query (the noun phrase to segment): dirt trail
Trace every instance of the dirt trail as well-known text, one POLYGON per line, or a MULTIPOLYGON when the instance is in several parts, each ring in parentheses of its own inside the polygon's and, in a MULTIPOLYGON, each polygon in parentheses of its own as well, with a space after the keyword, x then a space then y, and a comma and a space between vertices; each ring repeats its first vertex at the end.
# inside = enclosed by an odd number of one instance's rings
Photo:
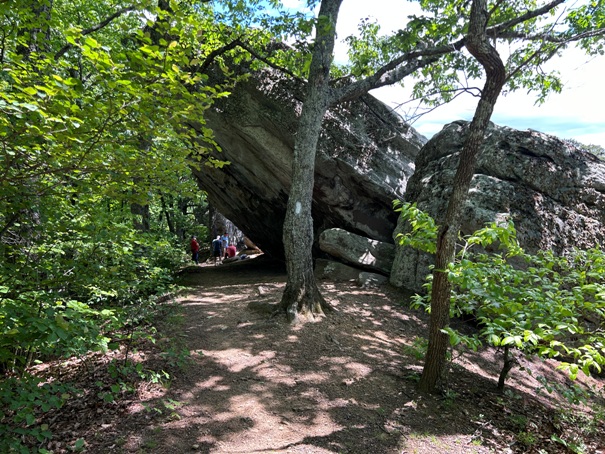
POLYGON ((404 295, 388 286, 366 290, 349 283, 321 282, 321 290, 338 312, 317 323, 291 328, 282 317, 270 318, 247 308, 250 302, 278 302, 285 283, 285 270, 263 258, 221 266, 203 266, 186 275, 185 282, 191 286, 191 293, 179 300, 183 316, 183 343, 192 354, 188 365, 177 374, 169 389, 151 387, 142 402, 132 402, 122 420, 122 434, 92 452, 185 453, 189 452, 216 453, 459 453, 518 452, 509 422, 501 417, 503 411, 531 415, 536 412, 530 396, 537 383, 525 374, 513 372, 510 383, 519 399, 506 405, 494 391, 497 375, 491 354, 486 353, 453 365, 451 393, 443 396, 421 396, 414 390, 423 359, 417 341, 426 329, 426 315, 402 307, 404 295))

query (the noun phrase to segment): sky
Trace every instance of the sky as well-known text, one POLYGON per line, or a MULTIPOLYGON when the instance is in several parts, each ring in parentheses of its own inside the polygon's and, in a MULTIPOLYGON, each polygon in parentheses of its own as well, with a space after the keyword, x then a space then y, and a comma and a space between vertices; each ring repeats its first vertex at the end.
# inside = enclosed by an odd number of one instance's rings
MULTIPOLYGON (((567 50, 562 58, 550 62, 560 72, 564 86, 562 93, 550 95, 544 104, 539 106, 535 105, 536 95, 520 91, 499 98, 492 117, 493 123, 522 130, 531 129, 557 136, 564 139, 574 139, 582 143, 599 145, 605 148, 605 89, 604 85, 605 65, 605 56, 588 57, 575 50, 567 50)), ((338 36, 335 51, 335 61, 340 62, 346 61, 346 45, 341 41, 348 35, 355 34, 360 20, 367 17, 377 19, 384 34, 403 27, 407 21, 407 16, 420 12, 418 5, 401 0, 344 0, 340 11, 337 29, 338 36)), ((443 106, 413 122, 413 127, 429 139, 445 125, 458 119, 471 120, 478 100, 470 95, 464 95, 447 105, 443 106)), ((410 99, 410 91, 400 86, 389 86, 370 92, 391 107, 395 108, 410 99)), ((410 104, 397 111, 405 117, 410 104)), ((294 7, 298 0, 288 0, 289 5, 294 7)))
MULTIPOLYGON (((491 121, 497 124, 521 130, 532 129, 566 139, 574 139, 582 143, 599 145, 605 148, 605 91, 602 81, 598 81, 599 74, 605 74, 605 56, 585 63, 586 57, 578 54, 561 59, 560 64, 563 77, 564 89, 560 94, 550 94, 545 103, 541 105, 535 105, 536 95, 520 91, 499 97, 491 121)), ((413 127, 428 138, 439 131, 446 124, 458 119, 471 120, 478 100, 470 96, 466 95, 423 116, 413 123, 413 127)), ((400 87, 391 86, 370 92, 392 108, 409 99, 408 91, 400 87)), ((405 111, 399 110, 405 118, 405 111)))

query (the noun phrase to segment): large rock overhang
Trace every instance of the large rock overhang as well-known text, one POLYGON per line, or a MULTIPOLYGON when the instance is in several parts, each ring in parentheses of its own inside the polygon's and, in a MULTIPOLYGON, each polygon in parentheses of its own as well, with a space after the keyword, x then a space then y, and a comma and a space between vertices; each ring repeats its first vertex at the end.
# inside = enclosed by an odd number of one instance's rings
MULTIPOLYGON (((200 188, 207 192, 209 201, 220 212, 232 221, 264 251, 283 258, 282 230, 291 179, 291 166, 298 118, 302 105, 304 85, 271 71, 263 71, 238 84, 230 96, 217 103, 206 118, 206 126, 214 131, 216 141, 223 151, 214 157, 232 163, 221 168, 205 166, 193 171, 200 188)), ((393 243, 392 234, 398 218, 392 207, 393 199, 403 199, 408 179, 414 173, 414 159, 426 140, 385 105, 368 94, 360 99, 342 104, 329 110, 325 116, 317 152, 312 209, 316 239, 320 231, 336 227, 377 240, 393 243)))

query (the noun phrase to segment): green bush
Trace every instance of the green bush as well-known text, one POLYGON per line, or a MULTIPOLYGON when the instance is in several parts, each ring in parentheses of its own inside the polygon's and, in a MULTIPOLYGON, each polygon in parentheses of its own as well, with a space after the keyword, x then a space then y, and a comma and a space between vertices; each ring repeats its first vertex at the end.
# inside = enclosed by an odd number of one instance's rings
MULTIPOLYGON (((44 383, 39 379, 30 375, 25 375, 19 378, 11 377, 0 382, 0 452, 6 453, 13 452, 30 453, 26 445, 41 445, 52 438, 52 434, 47 425, 36 423, 39 415, 52 409, 60 409, 66 401, 74 396, 77 392, 73 387, 58 383, 44 383)), ((33 451, 36 452, 45 452, 45 450, 33 451)))
POLYGON ((172 291, 174 271, 182 264, 184 252, 177 239, 167 232, 137 233, 128 222, 122 222, 122 213, 117 210, 102 213, 97 210, 96 215, 85 214, 80 206, 79 215, 69 216, 42 211, 47 225, 36 232, 31 231, 29 239, 3 247, 4 256, 10 258, 0 264, 0 405, 0 452, 29 452, 28 447, 40 445, 51 436, 49 429, 40 424, 44 413, 61 406, 70 388, 58 382, 44 384, 29 373, 29 366, 36 362, 59 358, 80 357, 92 351, 104 351, 124 345, 127 351, 141 338, 148 339, 153 336, 153 329, 147 325, 156 310, 156 296, 172 291))
MULTIPOLYGON (((560 368, 566 370, 573 380, 581 370, 587 375, 594 371, 600 372, 605 362, 605 337, 603 329, 605 318, 605 254, 598 247, 587 250, 574 250, 567 256, 557 256, 549 251, 541 251, 536 254, 526 254, 519 245, 513 223, 509 221, 504 226, 493 223, 469 236, 461 239, 461 246, 454 261, 447 269, 448 278, 452 285, 450 316, 472 316, 478 321, 479 333, 475 336, 465 336, 450 327, 446 329, 452 345, 466 344, 474 349, 483 343, 505 350, 505 368, 501 377, 502 384, 511 363, 510 349, 547 358, 556 358, 561 361, 560 368), (484 252, 489 247, 498 251, 493 253, 484 252)), ((402 216, 413 219, 421 217, 421 228, 402 238, 400 243, 431 252, 425 245, 434 238, 437 227, 426 221, 426 214, 422 213, 412 204, 404 204, 401 208, 402 216)), ((429 310, 432 281, 429 277, 426 284, 428 295, 415 295, 414 305, 429 310)))

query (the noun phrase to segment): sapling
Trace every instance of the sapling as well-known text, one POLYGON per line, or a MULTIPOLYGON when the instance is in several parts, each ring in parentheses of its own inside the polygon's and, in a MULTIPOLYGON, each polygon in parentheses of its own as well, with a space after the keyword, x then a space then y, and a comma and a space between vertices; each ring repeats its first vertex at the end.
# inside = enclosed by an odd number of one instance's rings
MULTIPOLYGON (((500 224, 492 223, 471 235, 461 238, 455 261, 449 265, 447 274, 452 286, 450 313, 452 317, 471 316, 478 323, 478 335, 466 336, 449 326, 443 331, 449 335, 451 346, 465 345, 475 350, 484 344, 503 349, 504 362, 497 386, 502 390, 507 376, 516 363, 512 349, 524 355, 537 355, 543 358, 556 358, 561 361, 558 367, 568 372, 570 378, 575 379, 580 371, 588 375, 593 371, 600 372, 605 362, 605 337, 603 328, 605 311, 605 285, 601 278, 605 272, 605 254, 598 247, 586 250, 575 249, 565 256, 559 256, 550 251, 540 251, 535 254, 528 254, 520 247, 512 219, 500 224)), ((432 252, 431 240, 438 228, 433 220, 413 204, 396 204, 403 218, 412 226, 408 233, 399 235, 399 245, 417 248, 425 252, 432 252)), ((428 293, 414 296, 413 303, 416 307, 423 307, 430 311, 431 280, 430 275, 425 285, 428 293)))

